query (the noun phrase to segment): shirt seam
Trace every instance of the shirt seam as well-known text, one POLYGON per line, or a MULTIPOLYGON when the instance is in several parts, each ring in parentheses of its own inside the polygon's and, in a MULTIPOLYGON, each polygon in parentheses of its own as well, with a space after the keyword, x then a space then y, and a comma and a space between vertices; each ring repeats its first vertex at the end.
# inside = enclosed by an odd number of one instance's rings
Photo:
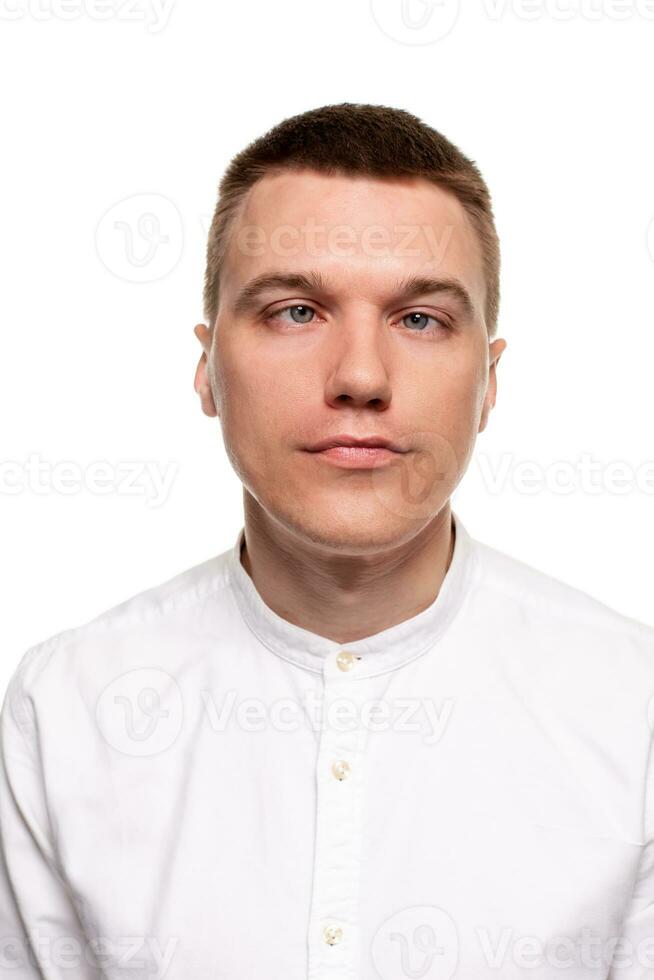
MULTIPOLYGON (((519 562, 534 574, 543 575, 551 585, 569 589, 588 602, 597 604, 596 612, 608 614, 606 622, 599 623, 584 613, 584 621, 590 626, 597 626, 616 635, 639 638, 644 635, 654 641, 654 627, 622 613, 596 597, 578 587, 519 562), (611 623, 611 617, 618 617, 620 621, 611 623)), ((496 591, 518 603, 527 604, 533 609, 547 615, 542 602, 542 592, 521 591, 498 576, 492 576, 487 556, 481 553, 485 545, 478 548, 480 570, 479 585, 491 591, 496 591)), ((564 604, 558 604, 557 609, 559 617, 574 623, 580 622, 573 611, 568 612, 564 604)), ((512 561, 517 560, 507 556, 512 561)), ((554 615, 547 617, 553 619, 554 615)))
MULTIPOLYGON (((378 677, 407 666, 434 648, 447 634, 469 600, 479 582, 480 568, 477 549, 472 541, 468 553, 468 564, 459 586, 460 592, 457 605, 450 613, 450 618, 445 622, 441 631, 435 638, 431 636, 421 648, 405 661, 383 667, 373 672, 354 676, 352 680, 364 681, 369 678, 378 677)), ((231 570, 227 569, 226 574, 231 581, 229 592, 240 617, 254 636, 264 647, 284 661, 302 669, 321 675, 323 671, 322 666, 313 666, 284 655, 258 631, 248 615, 244 614, 241 603, 235 593, 241 587, 232 579, 231 570)))
MULTIPOLYGON (((219 579, 198 593, 191 591, 198 586, 184 586, 160 603, 153 602, 151 606, 135 608, 129 612, 114 613, 114 609, 110 609, 83 623, 60 631, 30 646, 25 652, 14 671, 15 677, 21 677, 29 665, 28 660, 29 655, 43 655, 45 659, 37 668, 33 677, 34 682, 38 679, 44 668, 49 657, 65 644, 84 638, 87 633, 91 635, 95 632, 114 630, 123 631, 140 624, 149 624, 208 599, 227 587, 229 583, 223 569, 218 573, 219 579)), ((138 599, 138 595, 125 601, 129 602, 138 599)))

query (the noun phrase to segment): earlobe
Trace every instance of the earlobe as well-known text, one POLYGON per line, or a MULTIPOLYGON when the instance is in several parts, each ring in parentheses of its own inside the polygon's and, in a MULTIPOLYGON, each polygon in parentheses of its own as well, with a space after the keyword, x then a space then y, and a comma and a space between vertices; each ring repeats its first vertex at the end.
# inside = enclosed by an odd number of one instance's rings
POLYGON ((490 344, 489 351, 489 374, 488 383, 481 414, 478 432, 482 432, 486 428, 491 410, 494 408, 496 400, 497 386, 496 368, 502 354, 507 345, 506 341, 502 339, 497 339, 490 344))
POLYGON ((196 369, 194 380, 194 388, 200 397, 201 407, 204 414, 210 417, 214 417, 218 415, 207 373, 207 361, 211 346, 211 331, 203 324, 198 324, 193 330, 203 346, 203 350, 196 369))
POLYGON ((215 417, 218 415, 210 386, 208 382, 206 370, 206 356, 203 352, 197 366, 194 381, 194 388, 200 398, 202 411, 209 417, 215 417))
POLYGON ((485 399, 483 404, 478 430, 478 434, 484 431, 486 427, 488 420, 490 412, 490 407, 488 403, 488 399, 485 399))

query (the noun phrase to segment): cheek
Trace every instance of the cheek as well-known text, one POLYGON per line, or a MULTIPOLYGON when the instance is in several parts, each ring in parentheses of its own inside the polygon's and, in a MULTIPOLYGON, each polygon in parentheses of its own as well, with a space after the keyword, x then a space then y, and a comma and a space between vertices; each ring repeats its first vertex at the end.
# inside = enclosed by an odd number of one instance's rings
POLYGON ((250 406, 256 410, 258 406, 278 403, 284 390, 285 381, 290 373, 281 365, 276 363, 265 346, 257 342, 245 331, 233 328, 228 338, 226 330, 217 346, 216 353, 216 373, 217 383, 226 401, 239 410, 244 406, 250 406))
POLYGON ((308 407, 321 397, 321 380, 318 374, 320 360, 316 355, 312 358, 301 357, 290 349, 284 350, 283 346, 252 342, 245 332, 234 333, 234 337, 218 346, 216 361, 216 380, 227 424, 236 433, 248 433, 270 441, 292 439, 308 407))
POLYGON ((484 383, 479 365, 468 360, 452 360, 439 371, 438 367, 429 377, 422 377, 421 382, 415 393, 425 410, 442 424, 455 427, 458 421, 465 425, 479 411, 483 395, 484 383))
POLYGON ((420 407, 416 415, 426 420, 424 427, 424 446, 439 456, 446 455, 450 462, 448 468, 460 473, 466 466, 473 450, 479 424, 484 389, 483 374, 478 364, 466 361, 452 361, 445 370, 435 372, 435 382, 425 379, 417 395, 420 407))
POLYGON ((260 358, 250 357, 243 351, 239 351, 238 363, 227 350, 217 359, 216 382, 220 404, 220 421, 226 451, 235 470, 246 485, 251 486, 265 479, 269 481, 279 465, 285 437, 290 432, 297 417, 297 401, 282 372, 271 369, 270 365, 259 363, 260 358))

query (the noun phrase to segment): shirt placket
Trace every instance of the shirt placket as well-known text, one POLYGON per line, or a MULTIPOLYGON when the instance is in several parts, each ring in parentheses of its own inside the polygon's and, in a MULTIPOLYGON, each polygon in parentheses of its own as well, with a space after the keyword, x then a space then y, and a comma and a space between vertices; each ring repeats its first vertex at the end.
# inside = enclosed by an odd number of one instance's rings
POLYGON ((358 907, 362 834, 363 787, 367 729, 363 722, 363 708, 368 690, 367 680, 356 676, 363 659, 345 648, 327 656, 323 669, 324 685, 316 778, 317 800, 313 881, 308 940, 308 980, 359 979, 359 930, 358 907))

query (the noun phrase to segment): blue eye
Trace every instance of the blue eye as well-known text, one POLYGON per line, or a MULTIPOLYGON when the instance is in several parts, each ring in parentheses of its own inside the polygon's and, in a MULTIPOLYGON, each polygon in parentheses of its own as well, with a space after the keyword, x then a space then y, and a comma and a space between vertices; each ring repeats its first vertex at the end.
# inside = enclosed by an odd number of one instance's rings
MULTIPOLYGON (((291 304, 272 312, 266 319, 271 320, 276 320, 289 325, 294 323, 300 325, 310 323, 316 315, 316 309, 307 304, 291 304)), ((449 324, 445 320, 420 311, 414 311, 401 318, 400 322, 415 332, 434 332, 440 327, 444 329, 449 329, 449 324)))
POLYGON ((277 318, 283 320, 282 314, 290 310, 293 318, 293 322, 301 324, 310 322, 311 318, 315 312, 313 308, 305 304, 293 304, 275 311, 268 318, 273 319, 277 318), (297 312, 298 318, 294 317, 297 312))
POLYGON ((444 327, 448 325, 442 320, 420 311, 415 311, 402 317, 402 322, 405 323, 409 319, 411 323, 405 325, 417 328, 417 332, 422 332, 426 329, 427 325, 424 321, 431 321, 444 327))

